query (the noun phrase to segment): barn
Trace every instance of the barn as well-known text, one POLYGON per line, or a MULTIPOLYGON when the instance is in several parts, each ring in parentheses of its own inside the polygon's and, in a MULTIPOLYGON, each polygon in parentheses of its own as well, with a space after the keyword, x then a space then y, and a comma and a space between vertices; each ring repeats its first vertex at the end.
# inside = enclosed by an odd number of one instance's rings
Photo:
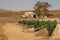
POLYGON ((23 16, 27 17, 28 18, 38 18, 38 16, 33 12, 25 12, 23 16))

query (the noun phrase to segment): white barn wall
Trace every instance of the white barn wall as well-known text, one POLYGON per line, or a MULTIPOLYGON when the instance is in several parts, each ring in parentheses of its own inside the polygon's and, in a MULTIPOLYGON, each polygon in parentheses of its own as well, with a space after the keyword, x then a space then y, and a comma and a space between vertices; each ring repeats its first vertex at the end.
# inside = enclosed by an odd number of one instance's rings
POLYGON ((33 12, 25 12, 25 14, 23 14, 29 18, 33 18, 33 14, 34 16, 35 14, 37 19, 39 17, 33 12))

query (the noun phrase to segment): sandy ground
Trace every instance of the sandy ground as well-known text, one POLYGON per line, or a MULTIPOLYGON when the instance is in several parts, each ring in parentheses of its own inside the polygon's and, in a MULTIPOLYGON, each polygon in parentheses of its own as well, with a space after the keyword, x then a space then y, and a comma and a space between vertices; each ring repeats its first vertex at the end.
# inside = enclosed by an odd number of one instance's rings
POLYGON ((60 24, 57 24, 57 25, 54 31, 53 32, 53 33, 50 39, 53 40, 60 40, 60 24))
POLYGON ((35 33, 33 33, 23 32, 22 27, 21 29, 20 25, 18 25, 11 23, 7 23, 3 25, 4 33, 4 35, 6 35, 8 39, 9 40, 39 40, 40 38, 43 39, 41 37, 37 37, 36 38, 35 33))
MULTIPOLYGON (((60 32, 60 24, 57 25, 56 29, 54 30, 53 35, 49 38, 48 37, 43 37, 43 38, 41 36, 37 37, 35 36, 35 33, 28 33, 28 32, 23 32, 21 27, 20 27, 21 25, 17 25, 13 23, 5 23, 5 24, 2 24, 2 27, 4 31, 3 33, 4 33, 4 35, 8 38, 8 40, 47 40, 50 39, 51 40, 53 39, 55 40, 55 38, 58 38, 58 40, 59 40, 60 37, 60 33, 59 32, 60 32), (59 38, 58 37, 59 37, 59 38)), ((57 40, 57 39, 56 40, 57 40)))
POLYGON ((3 27, 4 31, 5 30, 4 34, 8 37, 8 40, 32 40, 34 37, 33 33, 24 33, 20 27, 19 25, 16 25, 12 23, 6 23, 3 27))

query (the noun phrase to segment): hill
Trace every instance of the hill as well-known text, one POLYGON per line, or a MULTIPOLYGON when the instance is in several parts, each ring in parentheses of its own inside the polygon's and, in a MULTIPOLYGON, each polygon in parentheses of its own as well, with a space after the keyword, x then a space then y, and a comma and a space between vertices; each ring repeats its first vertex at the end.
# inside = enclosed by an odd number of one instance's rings
POLYGON ((50 12, 49 13, 54 15, 60 17, 60 10, 50 10, 50 12))
MULTIPOLYGON (((11 11, 3 9, 0 9, 0 16, 4 16, 3 17, 5 16, 10 17, 11 16, 22 15, 26 12, 33 12, 35 10, 31 10, 19 11, 11 11)), ((54 14, 52 15, 56 16, 60 17, 60 10, 49 10, 49 14, 54 14)))
POLYGON ((5 12, 9 10, 1 9, 0 8, 0 12, 5 12))
POLYGON ((21 15, 25 12, 23 11, 11 11, 3 9, 0 9, 0 17, 9 17, 19 15, 21 15))

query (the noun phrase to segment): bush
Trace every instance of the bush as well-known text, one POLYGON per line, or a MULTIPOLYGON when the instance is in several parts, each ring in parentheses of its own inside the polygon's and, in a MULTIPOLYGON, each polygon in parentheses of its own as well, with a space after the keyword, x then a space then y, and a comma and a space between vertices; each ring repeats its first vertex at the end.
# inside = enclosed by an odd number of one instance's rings
POLYGON ((53 31, 54 31, 55 28, 57 24, 56 20, 52 21, 45 21, 33 20, 21 20, 23 21, 18 21, 19 24, 27 25, 28 27, 26 28, 34 28, 35 30, 35 32, 40 30, 44 28, 48 29, 47 30, 49 35, 47 36, 51 36, 53 31))

